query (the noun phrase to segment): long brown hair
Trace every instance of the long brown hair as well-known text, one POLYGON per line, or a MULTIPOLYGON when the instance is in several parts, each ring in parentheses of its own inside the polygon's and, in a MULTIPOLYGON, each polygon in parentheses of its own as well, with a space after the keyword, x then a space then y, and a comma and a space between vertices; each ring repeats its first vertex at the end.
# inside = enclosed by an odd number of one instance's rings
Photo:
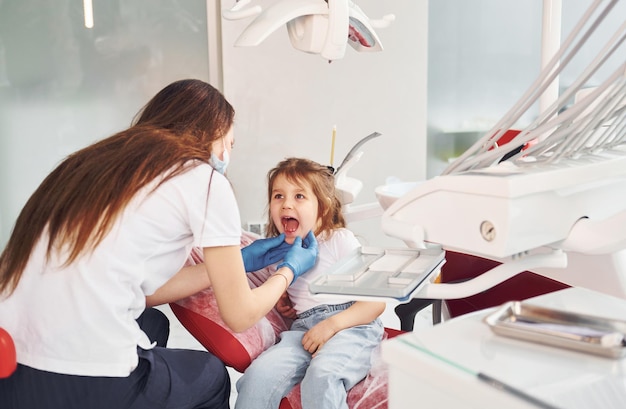
MULTIPOLYGON (((318 205, 318 216, 320 219, 320 226, 317 232, 313 232, 317 235, 330 233, 334 229, 345 227, 346 223, 342 211, 342 206, 335 189, 335 180, 332 172, 328 167, 307 159, 301 158, 287 158, 269 171, 267 176, 268 192, 268 203, 271 202, 274 182, 277 177, 281 175, 291 182, 301 186, 308 183, 317 199, 318 205)), ((280 234, 280 233, 274 224, 268 210, 268 222, 266 230, 266 235, 271 238, 280 234)))
POLYGON ((0 294, 14 291, 28 262, 31 252, 45 230, 48 236, 47 256, 56 248, 66 247, 70 252, 65 264, 71 264, 82 252, 93 250, 102 240, 125 207, 139 190, 161 175, 165 175, 161 183, 201 162, 209 162, 212 143, 225 135, 233 124, 234 110, 219 91, 203 81, 190 79, 173 82, 154 96, 135 118, 131 127, 70 155, 48 175, 28 200, 17 219, 10 238, 0 258, 0 294))

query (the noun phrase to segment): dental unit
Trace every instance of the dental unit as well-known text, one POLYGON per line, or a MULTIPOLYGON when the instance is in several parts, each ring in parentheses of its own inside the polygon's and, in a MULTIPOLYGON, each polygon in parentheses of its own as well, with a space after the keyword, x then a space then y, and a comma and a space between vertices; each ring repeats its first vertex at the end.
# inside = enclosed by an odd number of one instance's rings
POLYGON ((568 64, 617 2, 610 1, 601 9, 599 1, 595 1, 524 96, 496 125, 446 169, 442 175, 422 183, 392 204, 382 215, 382 228, 387 235, 403 240, 410 248, 425 248, 428 243, 437 243, 448 249, 501 261, 501 265, 467 282, 456 284, 432 284, 425 286, 418 297, 447 299, 467 297, 488 289, 525 270, 531 270, 571 285, 579 285, 626 298, 626 107, 626 21, 622 24, 578 78, 543 112, 508 143, 497 143, 523 114, 535 104, 548 86, 568 64), (618 62, 617 68, 595 87, 588 87, 587 83, 609 61, 618 62), (602 268, 592 266, 602 259, 602 268))
MULTIPOLYGON (((543 95, 611 11, 617 0, 606 2, 595 0, 525 94, 493 128, 451 164, 441 175, 417 184, 385 206, 381 222, 384 233, 405 243, 408 248, 432 258, 433 263, 424 263, 424 268, 435 270, 440 267, 435 249, 455 251, 498 261, 499 265, 479 276, 461 283, 434 283, 435 273, 414 288, 398 293, 413 298, 436 299, 458 299, 481 293, 524 271, 531 271, 573 286, 579 286, 626 298, 626 139, 626 21, 622 24, 590 63, 558 98, 541 111, 532 123, 520 129, 515 129, 516 122, 534 106, 541 105, 543 95), (610 63, 616 63, 617 68, 596 86, 587 85, 610 63)), ((355 294, 357 276, 371 269, 366 250, 352 262, 354 283, 343 283, 338 288, 335 276, 311 289, 322 296, 326 292, 348 291, 355 294)), ((348 199, 346 218, 369 214, 376 217, 375 210, 364 205, 351 208, 349 204, 361 187, 347 176, 349 165, 338 178, 337 187, 348 199)), ((399 283, 389 281, 378 285, 393 287, 399 283)), ((372 295, 372 287, 361 294, 372 295)), ((345 271, 337 274, 346 277, 345 271)))

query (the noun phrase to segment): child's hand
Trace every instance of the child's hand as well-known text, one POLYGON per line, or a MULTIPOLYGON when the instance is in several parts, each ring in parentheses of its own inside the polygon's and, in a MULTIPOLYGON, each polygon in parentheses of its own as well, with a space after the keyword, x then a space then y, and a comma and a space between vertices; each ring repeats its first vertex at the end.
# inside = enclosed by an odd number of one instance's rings
POLYGON ((319 323, 306 332, 303 337, 302 342, 303 347, 315 357, 316 353, 320 350, 327 341, 337 332, 328 319, 319 323))
POLYGON ((288 296, 287 291, 281 296, 277 302, 275 307, 278 312, 284 317, 288 319, 296 319, 297 314, 288 296))

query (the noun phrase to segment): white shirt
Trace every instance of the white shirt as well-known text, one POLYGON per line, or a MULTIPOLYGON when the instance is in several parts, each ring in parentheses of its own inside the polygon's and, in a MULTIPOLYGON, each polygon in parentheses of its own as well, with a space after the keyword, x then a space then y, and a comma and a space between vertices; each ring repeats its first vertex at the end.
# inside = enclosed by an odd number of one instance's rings
MULTIPOLYGON (((312 308, 320 304, 319 300, 315 300, 309 289, 310 284, 315 281, 321 276, 328 273, 330 268, 337 262, 353 253, 353 251, 361 246, 358 240, 350 230, 342 228, 332 231, 330 236, 324 239, 318 239, 318 260, 313 268, 299 277, 288 289, 288 295, 297 313, 299 314, 312 308)), ((346 303, 345 298, 338 297, 335 301, 331 298, 325 299, 324 303, 332 305, 346 303)))
POLYGON ((169 180, 150 193, 156 182, 145 188, 131 202, 113 227, 93 253, 82 256, 69 266, 63 267, 64 257, 55 253, 48 263, 45 258, 47 239, 40 240, 34 249, 15 292, 8 299, 0 301, 0 325, 8 330, 16 344, 18 362, 37 369, 66 374, 93 376, 128 376, 138 365, 137 346, 147 349, 153 347, 135 321, 145 308, 145 296, 152 294, 182 267, 192 246, 207 247, 239 244, 241 231, 240 217, 233 191, 227 179, 207 165, 203 164, 169 180), (212 179, 209 196, 207 200, 211 175, 212 179))

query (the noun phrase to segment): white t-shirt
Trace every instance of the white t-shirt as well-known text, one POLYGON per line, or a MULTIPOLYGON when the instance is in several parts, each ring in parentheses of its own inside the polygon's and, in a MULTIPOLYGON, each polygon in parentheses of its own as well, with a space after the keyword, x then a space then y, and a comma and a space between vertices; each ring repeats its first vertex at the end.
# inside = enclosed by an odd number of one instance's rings
MULTIPOLYGON (((295 282, 288 289, 288 295, 297 313, 299 314, 312 308, 320 304, 319 300, 315 300, 309 289, 310 284, 315 281, 321 276, 329 272, 330 267, 342 259, 352 254, 355 249, 361 246, 358 240, 350 230, 342 228, 333 231, 330 236, 324 239, 318 238, 318 259, 314 267, 303 275, 299 276, 295 282)), ((342 304, 346 302, 345 298, 338 297, 336 300, 330 298, 323 300, 326 305, 342 304)))
POLYGON ((67 267, 61 266, 66 259, 55 254, 48 263, 45 257, 47 239, 40 240, 32 252, 30 260, 14 293, 7 300, 0 300, 0 325, 8 330, 16 344, 18 362, 37 369, 66 374, 92 376, 128 376, 138 365, 137 346, 147 349, 153 347, 135 321, 145 308, 145 296, 152 294, 182 267, 192 246, 206 247, 230 245, 239 245, 241 229, 238 207, 229 181, 205 163, 169 180, 150 193, 156 182, 142 190, 130 204, 94 252, 83 256, 67 267))

